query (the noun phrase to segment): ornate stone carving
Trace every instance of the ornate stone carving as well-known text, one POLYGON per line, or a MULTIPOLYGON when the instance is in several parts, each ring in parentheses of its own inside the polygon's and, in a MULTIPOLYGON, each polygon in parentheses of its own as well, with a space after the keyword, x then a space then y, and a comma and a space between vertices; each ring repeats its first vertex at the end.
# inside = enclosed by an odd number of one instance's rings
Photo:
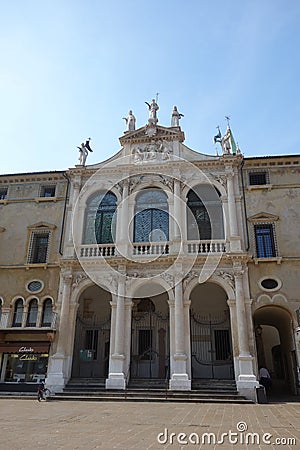
POLYGON ((88 278, 87 274, 82 272, 80 273, 76 273, 73 277, 72 288, 74 289, 80 285, 80 283, 88 278))
POLYGON ((151 141, 148 145, 144 146, 137 146, 133 148, 133 161, 135 164, 139 164, 148 162, 168 160, 172 151, 171 147, 165 142, 161 140, 157 141, 151 141))
POLYGON ((213 178, 224 187, 226 186, 226 175, 219 174, 215 173, 210 173, 210 176, 213 178))
POLYGON ((174 285, 174 276, 172 274, 168 273, 167 274, 166 272, 161 275, 161 278, 165 280, 170 287, 173 287, 174 285))
POLYGON ((186 277, 184 278, 183 283, 183 287, 185 290, 188 284, 189 284, 191 280, 195 278, 199 278, 199 273, 196 271, 190 271, 186 277))
POLYGON ((222 270, 218 271, 216 275, 220 277, 224 280, 234 289, 235 286, 234 277, 232 274, 225 271, 220 271, 222 270))

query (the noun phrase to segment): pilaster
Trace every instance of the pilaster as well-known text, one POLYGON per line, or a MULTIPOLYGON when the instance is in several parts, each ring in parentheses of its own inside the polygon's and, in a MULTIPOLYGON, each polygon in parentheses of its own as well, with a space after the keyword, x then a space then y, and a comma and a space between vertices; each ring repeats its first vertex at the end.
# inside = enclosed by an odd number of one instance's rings
POLYGON ((175 312, 174 316, 175 322, 175 351, 173 355, 173 372, 170 381, 170 389, 175 390, 191 390, 191 381, 188 376, 187 371, 187 357, 185 345, 184 322, 183 292, 182 279, 182 275, 180 271, 175 276, 175 312))

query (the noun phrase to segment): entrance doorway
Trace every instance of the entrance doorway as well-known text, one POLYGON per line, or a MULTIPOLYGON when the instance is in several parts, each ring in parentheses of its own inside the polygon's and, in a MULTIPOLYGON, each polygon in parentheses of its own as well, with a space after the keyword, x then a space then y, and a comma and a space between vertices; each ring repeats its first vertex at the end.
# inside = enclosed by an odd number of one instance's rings
POLYGON ((227 296, 223 289, 217 285, 212 283, 206 283, 195 287, 191 294, 190 328, 191 330, 191 357, 192 379, 234 379, 232 351, 232 343, 230 323, 229 309, 227 305, 227 296))
POLYGON ((138 299, 134 300, 134 304, 132 312, 132 331, 131 354, 131 380, 138 379, 164 379, 168 376, 169 364, 169 322, 168 305, 163 294, 155 297, 138 299))
POLYGON ((258 368, 263 367, 267 368, 271 375, 272 381, 272 388, 271 395, 296 394, 297 367, 293 334, 292 318, 289 312, 283 308, 273 305, 268 305, 257 309, 254 314, 254 322, 258 363, 258 368))
POLYGON ((110 302, 111 296, 108 292, 97 286, 93 286, 85 290, 79 301, 79 306, 77 314, 72 373, 72 378, 106 378, 108 374, 110 343, 110 302))

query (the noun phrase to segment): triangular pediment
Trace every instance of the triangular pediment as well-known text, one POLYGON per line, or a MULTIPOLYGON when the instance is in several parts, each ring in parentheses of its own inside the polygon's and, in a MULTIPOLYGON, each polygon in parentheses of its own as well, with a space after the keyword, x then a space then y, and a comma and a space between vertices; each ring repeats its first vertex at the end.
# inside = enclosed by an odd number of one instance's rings
POLYGON ((261 212, 259 213, 254 215, 248 218, 248 221, 252 222, 257 221, 275 221, 279 220, 279 216, 265 212, 261 212))
POLYGON ((180 127, 165 127, 156 125, 152 126, 147 125, 145 126, 133 131, 129 131, 125 132, 123 136, 119 138, 120 142, 123 146, 128 143, 140 143, 147 142, 155 140, 176 141, 183 142, 185 138, 183 132, 180 127))
POLYGON ((41 222, 36 223, 31 225, 26 228, 30 229, 53 229, 57 228, 56 225, 50 223, 44 222, 41 221, 41 222))

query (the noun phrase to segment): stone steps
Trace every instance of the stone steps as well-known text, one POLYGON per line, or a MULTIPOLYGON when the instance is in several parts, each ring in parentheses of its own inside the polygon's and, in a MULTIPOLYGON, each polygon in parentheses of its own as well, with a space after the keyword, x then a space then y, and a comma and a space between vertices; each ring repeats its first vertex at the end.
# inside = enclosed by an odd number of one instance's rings
POLYGON ((133 389, 122 391, 89 391, 91 392, 83 391, 65 391, 50 398, 50 400, 58 400, 109 401, 138 401, 145 402, 149 401, 158 402, 164 401, 173 402, 189 402, 212 403, 252 403, 251 401, 244 398, 236 393, 220 392, 186 391, 170 391, 157 389, 155 390, 133 389))
POLYGON ((196 380, 193 384, 193 389, 189 391, 171 391, 167 389, 166 380, 162 379, 135 379, 130 381, 127 390, 105 390, 105 379, 72 379, 65 388, 63 392, 55 395, 51 400, 75 400, 98 401, 147 401, 160 402, 162 401, 175 402, 230 403, 253 403, 239 395, 236 389, 235 381, 231 380, 196 380))

